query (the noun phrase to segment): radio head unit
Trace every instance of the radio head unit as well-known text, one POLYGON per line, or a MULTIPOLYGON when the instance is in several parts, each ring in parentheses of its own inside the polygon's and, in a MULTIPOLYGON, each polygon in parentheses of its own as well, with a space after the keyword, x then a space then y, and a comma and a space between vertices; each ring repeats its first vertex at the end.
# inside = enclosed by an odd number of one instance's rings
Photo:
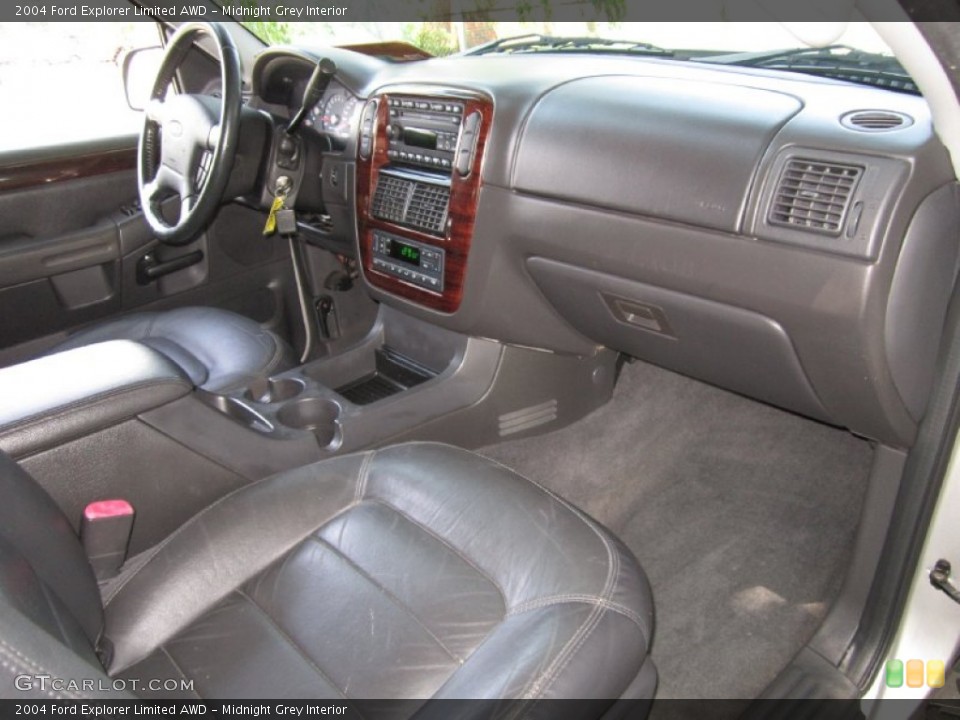
POLYGON ((391 162, 435 169, 450 174, 454 166, 464 115, 464 103, 457 101, 443 101, 419 97, 390 95, 387 99, 389 114, 386 131, 388 140, 387 157, 391 162))

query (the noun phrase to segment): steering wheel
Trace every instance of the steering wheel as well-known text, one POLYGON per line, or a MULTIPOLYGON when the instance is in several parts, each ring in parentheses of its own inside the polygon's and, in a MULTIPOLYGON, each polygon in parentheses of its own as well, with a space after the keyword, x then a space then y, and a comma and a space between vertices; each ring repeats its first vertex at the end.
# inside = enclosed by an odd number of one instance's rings
POLYGON ((182 25, 170 39, 155 80, 146 112, 138 150, 138 190, 144 215, 155 236, 164 243, 177 246, 188 244, 211 222, 224 196, 237 152, 242 99, 240 62, 236 46, 224 27, 218 24, 194 22, 182 25), (204 34, 212 38, 220 55, 222 99, 204 95, 176 94, 165 97, 177 70, 196 40, 204 34), (173 222, 168 221, 163 212, 164 201, 176 195, 180 201, 179 217, 173 222))

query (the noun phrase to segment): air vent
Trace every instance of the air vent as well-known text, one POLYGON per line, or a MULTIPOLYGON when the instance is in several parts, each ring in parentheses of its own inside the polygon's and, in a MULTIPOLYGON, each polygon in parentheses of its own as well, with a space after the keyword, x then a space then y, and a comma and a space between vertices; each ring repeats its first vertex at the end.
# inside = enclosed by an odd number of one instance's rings
POLYGON ((377 218, 423 230, 433 234, 443 235, 449 206, 450 191, 447 186, 420 182, 384 173, 380 173, 372 204, 372 215, 377 218))
POLYGON ((841 117, 841 124, 851 130, 866 132, 883 132, 895 130, 907 127, 913 124, 913 120, 910 116, 896 112, 884 110, 863 110, 849 113, 841 117))
POLYGON ((410 194, 416 183, 389 175, 381 174, 379 178, 372 205, 372 213, 374 217, 394 222, 400 223, 404 221, 410 194))
POLYGON ((786 164, 781 175, 768 216, 769 223, 826 234, 839 235, 857 183, 863 171, 861 167, 798 159, 792 159, 786 164))
POLYGON ((408 224, 426 229, 432 232, 442 234, 446 220, 450 194, 449 188, 443 186, 417 183, 405 219, 408 224))

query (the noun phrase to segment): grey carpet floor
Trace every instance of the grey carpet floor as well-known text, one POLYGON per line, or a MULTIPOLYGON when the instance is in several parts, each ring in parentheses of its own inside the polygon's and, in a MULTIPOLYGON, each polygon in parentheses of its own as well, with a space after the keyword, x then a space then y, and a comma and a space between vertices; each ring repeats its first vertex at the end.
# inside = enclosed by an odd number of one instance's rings
POLYGON ((660 674, 658 698, 754 698, 814 632, 840 587, 852 545, 872 456, 870 444, 847 433, 639 362, 625 366, 611 402, 575 425, 539 437, 506 442, 479 450, 569 499, 609 527, 629 545, 649 575, 654 595, 656 622, 652 653, 660 674))

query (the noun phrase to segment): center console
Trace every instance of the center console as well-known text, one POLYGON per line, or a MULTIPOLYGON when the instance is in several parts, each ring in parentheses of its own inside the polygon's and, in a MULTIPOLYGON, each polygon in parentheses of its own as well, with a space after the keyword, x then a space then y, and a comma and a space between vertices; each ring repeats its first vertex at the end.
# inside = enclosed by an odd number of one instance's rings
POLYGON ((357 210, 361 262, 367 281, 374 287, 441 312, 452 313, 460 307, 479 194, 483 153, 492 120, 492 100, 480 94, 459 90, 405 86, 392 88, 368 100, 362 113, 357 168, 357 210))

